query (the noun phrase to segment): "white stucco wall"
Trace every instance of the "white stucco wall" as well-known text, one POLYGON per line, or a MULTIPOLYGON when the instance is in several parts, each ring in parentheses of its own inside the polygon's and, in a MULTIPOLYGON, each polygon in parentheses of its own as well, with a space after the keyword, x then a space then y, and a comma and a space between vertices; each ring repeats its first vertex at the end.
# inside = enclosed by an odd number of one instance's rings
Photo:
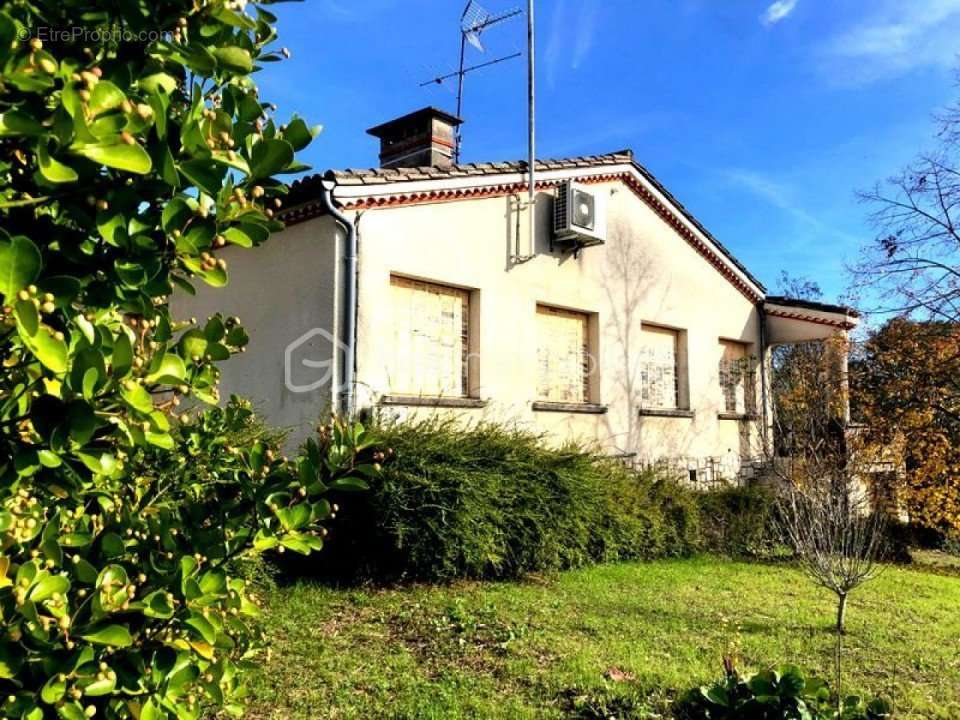
MULTIPOLYGON (((289 447, 297 447, 331 404, 330 381, 308 392, 291 392, 284 381, 284 353, 288 345, 312 330, 319 329, 335 337, 336 298, 335 277, 339 272, 338 249, 333 220, 324 217, 291 227, 273 236, 264 246, 252 249, 233 248, 221 253, 228 261, 229 284, 223 289, 212 289, 199 283, 194 298, 179 290, 172 300, 173 317, 186 318, 194 316, 202 322, 214 312, 238 316, 251 338, 247 351, 222 363, 222 398, 237 394, 250 398, 255 406, 274 426, 290 429, 289 447)), ((304 358, 330 362, 334 353, 332 343, 320 332, 292 353, 291 378, 295 385, 307 386, 328 374, 323 368, 306 368, 301 362, 304 358)))
MULTIPOLYGON (((358 351, 359 399, 373 405, 381 394, 388 393, 389 332, 392 316, 388 293, 391 273, 474 289, 473 303, 479 303, 477 337, 479 397, 490 400, 486 408, 455 411, 468 416, 514 420, 551 434, 558 441, 569 436, 596 442, 610 452, 631 452, 645 458, 676 456, 731 458, 755 454, 755 439, 744 435, 744 422, 718 419, 723 404, 717 368, 722 354, 720 338, 750 342, 754 356, 758 351, 758 314, 753 304, 620 181, 592 186, 608 196, 609 239, 605 245, 586 249, 576 257, 549 251, 548 235, 551 194, 539 193, 537 255, 525 264, 511 262, 518 227, 523 234, 527 221, 517 217, 516 198, 506 197, 369 210, 360 219, 358 351), (598 314, 599 401, 610 409, 604 416, 534 411, 530 405, 536 398, 536 344, 535 307, 539 302, 598 314), (686 330, 689 398, 694 418, 640 417, 636 348, 644 322, 686 330)), ((419 412, 423 410, 390 407, 390 412, 419 412)))
MULTIPOLYGON (((512 421, 548 434, 555 443, 571 438, 593 442, 609 453, 635 453, 638 458, 714 458, 735 467, 740 457, 757 455, 756 423, 718 418, 723 403, 718 374, 722 338, 751 344, 750 354, 758 354, 758 316, 755 306, 625 185, 615 181, 591 186, 608 196, 608 239, 605 245, 584 249, 577 257, 549 250, 551 192, 538 195, 538 232, 535 258, 521 265, 511 261, 520 231, 520 248, 528 248, 525 214, 512 196, 361 211, 359 220, 357 397, 359 407, 372 406, 390 390, 387 380, 393 315, 390 300, 390 275, 397 274, 470 289, 477 369, 474 395, 489 401, 485 408, 445 410, 467 418, 512 421), (540 303, 595 313, 597 367, 592 400, 608 407, 603 415, 533 411, 537 384, 536 305, 540 303), (641 416, 636 352, 643 323, 677 328, 686 332, 686 382, 693 418, 641 416)), ((291 447, 304 438, 332 402, 330 383, 307 393, 291 392, 284 382, 284 349, 305 333, 319 327, 335 337, 339 312, 334 278, 341 276, 338 230, 330 218, 321 216, 292 226, 255 251, 229 251, 230 285, 222 290, 201 289, 197 297, 175 296, 173 309, 178 316, 204 318, 213 311, 239 315, 252 337, 248 352, 223 363, 222 393, 247 395, 272 424, 292 429, 291 447)), ((318 336, 293 354, 293 381, 308 384, 324 373, 301 365, 304 358, 331 361, 336 354, 331 343, 318 336)), ((401 415, 437 411, 393 406, 383 410, 401 415)))

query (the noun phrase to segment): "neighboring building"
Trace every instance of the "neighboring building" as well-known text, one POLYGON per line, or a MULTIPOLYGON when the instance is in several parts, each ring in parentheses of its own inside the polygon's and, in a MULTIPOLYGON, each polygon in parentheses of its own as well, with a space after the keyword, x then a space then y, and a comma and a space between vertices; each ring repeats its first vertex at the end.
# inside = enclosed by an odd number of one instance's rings
POLYGON ((178 303, 180 313, 199 315, 219 310, 239 315, 253 338, 248 352, 223 365, 223 390, 251 397, 272 423, 294 428, 294 440, 302 439, 323 413, 333 408, 382 408, 401 414, 442 410, 468 418, 516 421, 560 441, 571 437, 595 442, 607 452, 635 457, 638 462, 668 462, 699 481, 735 475, 759 453, 760 429, 766 425, 769 349, 776 344, 824 338, 856 326, 857 314, 846 308, 773 297, 629 152, 537 162, 536 233, 528 237, 526 162, 450 165, 455 117, 429 108, 370 130, 381 140, 381 169, 332 171, 295 182, 284 215, 288 227, 259 250, 233 255, 229 287, 178 303), (348 279, 355 264, 356 296, 348 279))

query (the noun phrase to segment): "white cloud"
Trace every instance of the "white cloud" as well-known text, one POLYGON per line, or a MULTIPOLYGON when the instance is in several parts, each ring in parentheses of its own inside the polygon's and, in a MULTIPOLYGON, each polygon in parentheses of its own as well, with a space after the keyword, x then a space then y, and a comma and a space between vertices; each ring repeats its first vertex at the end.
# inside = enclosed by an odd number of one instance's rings
POLYGON ((830 40, 824 48, 825 69, 841 84, 861 84, 902 75, 922 67, 950 67, 957 63, 957 34, 960 30, 960 0, 887 0, 878 4, 877 9, 852 27, 830 40))
POLYGON ((766 10, 761 17, 761 22, 768 26, 775 24, 787 18, 793 11, 798 4, 798 0, 775 0, 766 10))
POLYGON ((577 3, 574 10, 568 0, 560 0, 554 7, 544 56, 548 86, 554 87, 559 73, 563 68, 578 69, 594 47, 597 34, 599 15, 601 3, 592 1, 577 3))
POLYGON ((803 207, 803 202, 796 198, 796 193, 792 187, 761 173, 746 169, 735 168, 722 171, 722 176, 729 182, 742 187, 772 206, 788 215, 810 230, 821 235, 830 236, 845 242, 856 241, 853 237, 844 231, 832 226, 813 213, 803 207))
POLYGON ((577 34, 574 42, 571 67, 577 69, 592 50, 597 33, 597 28, 600 3, 592 2, 586 2, 581 5, 577 22, 577 34))
POLYGON ((567 0, 560 0, 554 7, 547 44, 544 56, 548 86, 554 88, 557 74, 565 47, 564 31, 569 21, 568 15, 569 7, 567 0))

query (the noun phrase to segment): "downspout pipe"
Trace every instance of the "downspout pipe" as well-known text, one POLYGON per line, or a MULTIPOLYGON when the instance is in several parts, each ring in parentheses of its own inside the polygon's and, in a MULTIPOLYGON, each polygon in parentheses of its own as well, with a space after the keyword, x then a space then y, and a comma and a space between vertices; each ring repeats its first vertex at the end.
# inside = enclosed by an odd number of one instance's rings
POLYGON ((761 408, 760 419, 762 424, 761 429, 761 440, 764 445, 764 454, 771 453, 773 439, 768 436, 770 425, 768 415, 768 380, 767 353, 768 349, 767 326, 765 308, 765 300, 761 299, 756 304, 758 323, 758 334, 760 353, 761 397, 761 408))
POLYGON ((339 413, 349 418, 355 413, 355 368, 356 346, 357 304, 357 232, 354 223, 335 206, 333 194, 336 184, 335 180, 327 178, 323 180, 321 197, 324 210, 333 218, 343 231, 345 236, 342 250, 343 268, 343 276, 341 302, 341 330, 339 334, 340 366, 340 373, 336 406, 339 413))

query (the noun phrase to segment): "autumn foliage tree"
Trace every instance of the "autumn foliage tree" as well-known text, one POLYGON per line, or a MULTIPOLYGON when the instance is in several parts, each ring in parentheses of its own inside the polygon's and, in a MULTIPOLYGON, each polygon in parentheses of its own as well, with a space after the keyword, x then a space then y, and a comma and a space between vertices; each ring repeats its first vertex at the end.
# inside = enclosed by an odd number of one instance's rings
POLYGON ((882 489, 887 497, 908 514, 911 521, 952 534, 960 533, 960 327, 951 322, 920 322, 899 318, 888 322, 865 341, 853 366, 853 402, 878 460, 888 462, 897 470, 883 475, 890 486, 882 489))
POLYGON ((877 444, 900 469, 896 489, 902 506, 915 522, 956 533, 960 528, 960 427, 957 393, 960 382, 960 341, 960 102, 940 112, 936 145, 932 149, 921 153, 906 167, 860 196, 870 209, 877 235, 865 246, 853 272, 866 309, 897 317, 868 338, 854 372, 858 413, 868 424, 877 444))

